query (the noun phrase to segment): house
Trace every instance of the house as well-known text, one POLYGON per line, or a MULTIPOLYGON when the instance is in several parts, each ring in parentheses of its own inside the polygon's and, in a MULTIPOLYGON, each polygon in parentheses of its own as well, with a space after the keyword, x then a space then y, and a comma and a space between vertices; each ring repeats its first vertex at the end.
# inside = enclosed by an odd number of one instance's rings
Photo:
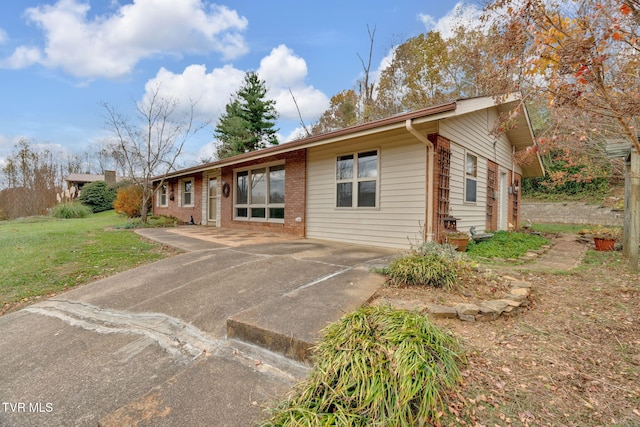
POLYGON ((108 184, 114 184, 119 180, 116 176, 116 171, 106 170, 105 169, 104 174, 83 174, 73 173, 67 176, 65 180, 67 183, 67 187, 70 191, 72 187, 76 189, 74 194, 79 194, 85 184, 91 183, 93 182, 104 181, 108 184))
POLYGON ((491 132, 501 113, 507 113, 520 104, 518 96, 509 96, 500 106, 490 97, 466 99, 397 115, 384 119, 294 141, 225 159, 177 171, 154 179, 155 188, 159 186, 152 209, 156 215, 170 215, 202 225, 221 227, 238 227, 281 232, 296 236, 387 247, 406 248, 412 243, 443 239, 445 219, 455 216, 458 230, 467 231, 474 226, 478 232, 520 228, 520 184, 523 177, 542 176, 544 172, 526 111, 522 110, 512 118, 513 126, 497 137, 491 132))

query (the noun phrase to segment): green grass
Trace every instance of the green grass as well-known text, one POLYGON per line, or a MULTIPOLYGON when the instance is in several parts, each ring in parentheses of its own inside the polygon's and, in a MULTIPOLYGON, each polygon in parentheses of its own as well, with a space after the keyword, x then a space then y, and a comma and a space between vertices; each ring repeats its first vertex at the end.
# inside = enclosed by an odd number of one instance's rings
POLYGON ((527 253, 527 251, 539 249, 542 246, 549 243, 549 240, 541 236, 525 233, 517 232, 497 231, 491 239, 478 243, 470 242, 467 251, 467 255, 472 258, 504 258, 502 259, 516 258, 527 253))
POLYGON ((625 259, 621 252, 613 251, 597 251, 592 249, 588 250, 582 263, 585 266, 606 266, 611 267, 620 265, 624 263, 625 259))
POLYGON ((532 225, 532 229, 539 232, 544 233, 574 234, 578 233, 582 229, 590 227, 584 224, 536 224, 538 223, 532 225))
POLYGON ((127 223, 126 218, 118 216, 111 210, 80 219, 57 219, 49 217, 38 217, 12 221, 0 222, 0 308, 6 303, 14 303, 57 292, 79 285, 165 257, 170 253, 160 245, 146 241, 131 231, 113 229, 127 223))

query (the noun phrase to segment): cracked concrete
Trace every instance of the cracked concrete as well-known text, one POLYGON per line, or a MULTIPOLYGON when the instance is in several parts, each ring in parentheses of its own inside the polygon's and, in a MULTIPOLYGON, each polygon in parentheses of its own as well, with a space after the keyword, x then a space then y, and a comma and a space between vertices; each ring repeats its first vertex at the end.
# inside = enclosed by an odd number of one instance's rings
POLYGON ((147 345, 151 342, 155 343, 180 363, 187 364, 205 353, 214 353, 223 343, 219 340, 211 339, 207 334, 192 325, 161 313, 137 313, 118 310, 104 309, 85 303, 62 300, 49 300, 35 306, 25 308, 24 311, 57 318, 70 325, 103 334, 111 334, 116 333, 138 335, 147 339, 138 343, 147 345))
POLYGON ((143 230, 141 234, 188 251, 169 259, 139 267, 70 291, 0 318, 0 401, 12 405, 0 405, 0 426, 27 426, 144 425, 165 426, 210 425, 223 426, 254 425, 263 416, 261 404, 282 398, 294 381, 306 375, 307 366, 261 347, 227 337, 227 319, 237 314, 239 323, 247 319, 278 334, 294 334, 299 342, 309 344, 330 320, 336 320, 352 306, 364 303, 366 298, 356 291, 363 282, 368 290, 376 288, 378 279, 363 266, 378 264, 397 252, 387 250, 306 240, 278 239, 269 243, 267 238, 227 232, 222 240, 216 241, 213 229, 193 228, 198 238, 190 237, 185 229, 173 234, 170 230, 143 230), (233 241, 232 247, 223 243, 233 241), (10 409, 24 407, 25 411, 10 409))

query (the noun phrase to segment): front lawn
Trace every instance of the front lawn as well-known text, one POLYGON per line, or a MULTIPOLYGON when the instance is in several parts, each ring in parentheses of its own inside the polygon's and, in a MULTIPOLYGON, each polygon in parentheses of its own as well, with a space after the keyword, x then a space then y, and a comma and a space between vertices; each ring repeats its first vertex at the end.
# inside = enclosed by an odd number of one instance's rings
POLYGON ((117 215, 111 210, 79 219, 56 219, 48 217, 39 217, 10 221, 0 222, 0 314, 18 305, 29 302, 35 298, 60 292, 68 288, 88 283, 142 264, 148 263, 171 255, 174 251, 155 243, 144 240, 132 231, 115 229, 124 226, 128 219, 117 215))

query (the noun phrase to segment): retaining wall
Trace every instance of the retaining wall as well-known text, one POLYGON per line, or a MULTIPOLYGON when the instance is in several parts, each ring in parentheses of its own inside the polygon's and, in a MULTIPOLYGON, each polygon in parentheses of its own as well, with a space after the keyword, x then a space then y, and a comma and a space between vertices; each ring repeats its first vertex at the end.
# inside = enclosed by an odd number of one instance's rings
POLYGON ((583 202, 521 202, 521 219, 524 225, 529 219, 532 223, 555 223, 578 224, 588 224, 608 226, 623 226, 624 220, 624 212, 621 210, 616 210, 595 205, 590 205, 583 202))

